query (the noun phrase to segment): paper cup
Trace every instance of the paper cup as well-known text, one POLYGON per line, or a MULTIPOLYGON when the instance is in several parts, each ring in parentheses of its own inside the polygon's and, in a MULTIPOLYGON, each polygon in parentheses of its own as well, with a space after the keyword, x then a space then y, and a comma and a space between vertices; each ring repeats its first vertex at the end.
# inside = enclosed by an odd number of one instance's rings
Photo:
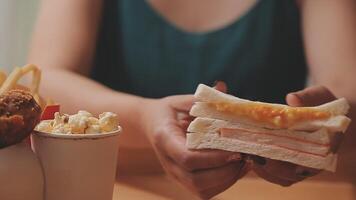
POLYGON ((56 134, 39 132, 35 131, 32 135, 33 148, 41 163, 44 172, 45 180, 45 200, 77 200, 81 199, 90 200, 112 200, 113 190, 115 180, 118 148, 118 137, 121 130, 109 133, 93 134, 56 134))
POLYGON ((22 142, 2 149, 0 149, 0 199, 3 200, 42 200, 43 196, 44 180, 42 171, 39 160, 26 142, 22 142))

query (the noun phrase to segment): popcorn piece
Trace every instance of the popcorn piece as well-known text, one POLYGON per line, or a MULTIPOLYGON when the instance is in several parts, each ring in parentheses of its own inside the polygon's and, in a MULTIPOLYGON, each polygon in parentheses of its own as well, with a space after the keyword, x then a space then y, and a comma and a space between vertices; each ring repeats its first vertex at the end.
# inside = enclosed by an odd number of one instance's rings
POLYGON ((58 113, 60 112, 56 112, 54 115, 54 117, 55 117, 53 121, 53 125, 51 126, 55 127, 56 126, 64 123, 64 118, 58 113))
POLYGON ((73 134, 84 134, 86 129, 88 128, 87 121, 88 123, 88 117, 85 115, 81 115, 78 113, 79 114, 69 116, 69 118, 68 125, 69 125, 71 129, 73 134))
POLYGON ((72 132, 72 131, 69 125, 67 124, 58 124, 57 126, 53 127, 52 133, 67 134, 71 134, 72 132))
POLYGON ((84 116, 90 118, 88 117, 92 117, 94 116, 90 113, 86 111, 81 110, 77 112, 79 113, 76 115, 84 116))
POLYGON ((91 125, 93 126, 89 126, 85 131, 85 134, 92 134, 101 133, 101 129, 99 125, 91 125))
POLYGON ((52 132, 53 128, 53 121, 49 121, 45 120, 47 121, 42 121, 42 122, 38 124, 35 130, 43 132, 48 132, 48 133, 52 132))
POLYGON ((108 132, 116 130, 118 127, 118 122, 117 115, 111 112, 105 112, 99 115, 99 124, 102 131, 108 132))
POLYGON ((93 117, 89 117, 88 120, 89 126, 94 125, 99 125, 99 120, 97 118, 93 117))

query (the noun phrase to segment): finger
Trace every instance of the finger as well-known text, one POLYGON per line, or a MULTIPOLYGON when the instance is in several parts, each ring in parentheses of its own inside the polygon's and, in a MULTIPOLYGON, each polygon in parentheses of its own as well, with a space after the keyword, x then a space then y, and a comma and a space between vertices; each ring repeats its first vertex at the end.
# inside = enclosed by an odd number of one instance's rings
POLYGON ((215 196, 223 192, 229 188, 235 183, 239 180, 238 176, 225 181, 225 182, 218 186, 210 189, 203 192, 202 193, 200 196, 202 199, 210 199, 215 196))
POLYGON ((243 169, 245 165, 243 165, 238 174, 235 176, 225 180, 220 184, 211 188, 207 189, 208 190, 203 191, 201 197, 204 199, 209 199, 223 192, 229 188, 245 175, 247 172, 247 171, 243 169))
POLYGON ((189 115, 188 113, 184 112, 177 112, 177 120, 178 120, 193 121, 194 117, 189 115))
POLYGON ((165 99, 167 100, 169 105, 173 108, 178 111, 185 112, 189 112, 192 106, 195 101, 194 96, 192 95, 179 95, 175 96, 172 96, 165 99))
POLYGON ((296 169, 296 175, 300 177, 308 178, 309 177, 314 176, 321 172, 321 170, 311 168, 300 166, 299 165, 296 169))
POLYGON ((321 86, 313 86, 297 92, 289 93, 286 98, 287 103, 292 106, 315 106, 329 102, 335 100, 336 98, 332 93, 332 92, 325 87, 321 86))
POLYGON ((216 81, 214 88, 217 90, 222 92, 225 93, 227 92, 227 86, 225 82, 223 81, 216 81))
MULTIPOLYGON (((263 158, 257 156, 251 157, 254 161, 254 170, 259 173, 267 180, 272 179, 277 180, 282 183, 284 182, 289 183, 293 183, 298 182, 304 179, 309 176, 313 176, 321 171, 311 168, 300 166, 292 163, 281 161, 270 159, 264 159, 264 162, 258 161, 263 158)), ((289 185, 287 184, 280 184, 283 185, 289 185)))
POLYGON ((264 165, 258 164, 253 165, 257 168, 259 168, 265 171, 269 174, 274 174, 274 176, 279 178, 294 182, 302 180, 302 178, 297 176, 296 174, 296 170, 298 166, 294 164, 287 162, 280 161, 271 159, 266 159, 266 163, 264 165))
POLYGON ((234 180, 230 185, 234 183, 239 177, 241 170, 244 167, 243 162, 237 162, 231 163, 222 167, 210 169, 201 170, 193 172, 187 171, 183 168, 178 165, 172 160, 167 159, 163 161, 167 164, 166 165, 167 172, 171 174, 172 177, 182 184, 187 187, 192 191, 200 194, 207 193, 207 191, 217 187, 221 188, 222 186, 226 185, 226 182, 230 182, 234 180))
POLYGON ((251 169, 251 166, 244 160, 243 159, 244 164, 240 172, 239 177, 240 178, 244 177, 251 169))
POLYGON ((181 126, 182 130, 187 130, 189 126, 191 121, 183 120, 179 120, 179 123, 178 121, 180 128, 181 126))
POLYGON ((195 118, 186 113, 180 112, 178 112, 177 115, 177 120, 182 130, 186 131, 188 128, 188 127, 190 124, 194 119, 195 118))
POLYGON ((283 186, 289 186, 293 184, 294 182, 288 180, 282 179, 273 175, 269 173, 265 170, 259 166, 254 166, 253 169, 254 172, 260 177, 264 179, 269 182, 277 184, 283 186))
POLYGON ((258 166, 254 166, 253 170, 257 175, 266 180, 273 183, 284 186, 289 186, 293 184, 315 175, 319 173, 321 171, 320 170, 303 167, 300 166, 296 168, 295 173, 292 178, 278 176, 275 172, 271 172, 262 167, 258 166))
POLYGON ((224 151, 218 150, 202 150, 196 151, 187 149, 186 144, 185 134, 182 129, 177 125, 171 125, 163 126, 165 128, 161 130, 160 129, 157 137, 155 140, 158 151, 172 159, 182 167, 190 171, 194 171, 195 170, 213 168, 226 165, 227 163, 241 159, 241 155, 238 153, 224 151))

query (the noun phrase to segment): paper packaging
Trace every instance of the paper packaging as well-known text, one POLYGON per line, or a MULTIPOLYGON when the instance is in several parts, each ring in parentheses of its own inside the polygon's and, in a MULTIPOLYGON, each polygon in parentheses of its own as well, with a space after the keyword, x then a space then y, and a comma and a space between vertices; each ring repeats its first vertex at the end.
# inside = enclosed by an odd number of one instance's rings
POLYGON ((43 183, 44 185, 43 175, 39 160, 31 149, 29 145, 26 141, 22 142, 2 149, 0 149, 0 200, 43 200, 43 183))
POLYGON ((118 137, 121 130, 114 131, 116 132, 93 134, 62 134, 44 133, 35 131, 31 136, 34 150, 40 160, 44 172, 45 180, 45 200, 77 200, 81 199, 90 200, 112 200, 113 190, 115 179, 117 163, 118 143, 118 137))

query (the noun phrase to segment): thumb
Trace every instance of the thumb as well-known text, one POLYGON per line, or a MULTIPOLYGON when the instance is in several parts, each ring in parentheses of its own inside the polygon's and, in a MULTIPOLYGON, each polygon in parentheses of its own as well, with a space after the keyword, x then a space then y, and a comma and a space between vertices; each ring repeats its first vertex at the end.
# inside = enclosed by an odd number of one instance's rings
POLYGON ((179 111, 186 112, 190 110, 195 100, 193 95, 175 95, 177 96, 172 96, 165 98, 169 101, 169 105, 175 109, 175 110, 179 111))
MULTIPOLYGON (((194 95, 178 95, 174 96, 168 97, 170 103, 169 104, 174 108, 179 111, 189 111, 191 108, 194 102, 195 102, 194 95)), ((226 93, 227 91, 227 86, 225 82, 221 81, 217 81, 215 84, 214 88, 219 91, 226 93)))
POLYGON ((332 92, 325 87, 323 86, 312 86, 300 91, 289 93, 286 97, 286 101, 288 105, 293 106, 316 106, 335 100, 336 98, 332 92))

